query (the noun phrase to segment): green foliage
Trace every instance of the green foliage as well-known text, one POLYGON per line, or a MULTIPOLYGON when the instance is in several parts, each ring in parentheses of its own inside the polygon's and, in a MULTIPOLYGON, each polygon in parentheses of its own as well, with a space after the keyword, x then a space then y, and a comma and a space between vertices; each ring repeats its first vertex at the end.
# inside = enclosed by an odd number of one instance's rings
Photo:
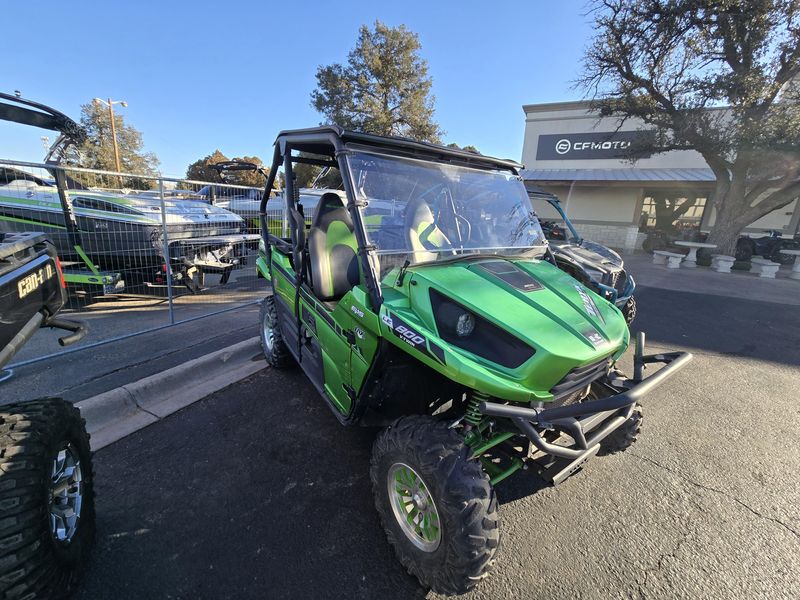
MULTIPOLYGON (((302 163, 295 163, 293 167, 296 185, 300 188, 308 188, 316 181, 316 188, 320 189, 324 188, 341 189, 342 184, 340 172, 337 168, 332 168, 322 175, 323 167, 302 163)), ((301 156, 319 159, 325 159, 326 157, 303 152, 299 152, 301 156)))
MULTIPOLYGON (((79 148, 78 157, 71 157, 66 163, 85 168, 116 171, 109 110, 106 106, 96 102, 90 102, 81 106, 81 117, 80 122, 88 138, 79 148)), ((160 162, 154 153, 143 151, 144 145, 141 132, 126 123, 122 114, 115 112, 114 122, 122 172, 146 175, 157 175, 160 162)), ((121 187, 140 189, 148 189, 155 186, 155 181, 131 177, 123 179, 121 187)), ((118 178, 114 179, 106 185, 118 185, 118 178)))
POLYGON ((447 147, 466 151, 471 152, 476 154, 480 154, 479 150, 473 145, 467 145, 462 147, 455 143, 448 143, 447 147))
POLYGON ((243 156, 230 159, 218 149, 211 154, 197 160, 188 166, 186 173, 187 179, 215 183, 223 183, 254 187, 263 187, 266 181, 263 175, 257 170, 247 171, 229 171, 222 175, 213 165, 232 160, 235 161, 251 163, 262 169, 267 174, 269 169, 263 167, 263 161, 258 156, 243 156))
POLYGON ((318 67, 316 75, 317 87, 311 94, 311 105, 324 116, 327 123, 334 123, 346 128, 382 135, 404 136, 423 141, 438 142, 443 132, 433 119, 435 98, 431 93, 432 81, 428 74, 427 62, 418 55, 421 47, 418 37, 404 26, 393 28, 376 21, 373 29, 361 25, 356 46, 349 54, 346 64, 334 64, 318 67))
POLYGON ((594 10, 596 36, 586 53, 584 78, 580 82, 595 99, 594 105, 603 115, 639 119, 655 133, 648 144, 654 153, 691 148, 701 153, 718 180, 712 202, 718 214, 710 239, 724 253, 731 254, 740 230, 770 212, 787 205, 800 194, 800 85, 800 5, 794 0, 649 0, 598 0, 594 10))

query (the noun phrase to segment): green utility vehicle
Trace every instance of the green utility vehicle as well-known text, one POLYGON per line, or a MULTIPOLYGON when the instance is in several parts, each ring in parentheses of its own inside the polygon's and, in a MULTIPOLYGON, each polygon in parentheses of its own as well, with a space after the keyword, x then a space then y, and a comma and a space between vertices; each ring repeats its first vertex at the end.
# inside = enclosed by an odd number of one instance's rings
POLYGON ((488 573, 499 542, 498 507, 493 487, 525 466, 557 485, 600 451, 622 451, 637 438, 642 416, 638 400, 691 359, 688 353, 643 354, 643 335, 638 339, 632 379, 624 376, 615 365, 629 345, 629 330, 619 309, 557 268, 514 162, 406 139, 379 137, 330 126, 279 133, 266 190, 271 190, 278 170, 284 168, 290 238, 271 234, 266 216, 269 193, 262 198, 260 214, 266 255, 257 265, 273 291, 262 303, 261 332, 264 351, 272 367, 298 364, 342 423, 385 427, 375 442, 370 471, 376 506, 389 540, 402 564, 426 586, 442 594, 466 592, 488 573), (305 215, 293 174, 298 162, 339 170, 343 189, 322 192, 312 215, 305 215), (668 364, 645 380, 642 371, 647 363, 668 364))

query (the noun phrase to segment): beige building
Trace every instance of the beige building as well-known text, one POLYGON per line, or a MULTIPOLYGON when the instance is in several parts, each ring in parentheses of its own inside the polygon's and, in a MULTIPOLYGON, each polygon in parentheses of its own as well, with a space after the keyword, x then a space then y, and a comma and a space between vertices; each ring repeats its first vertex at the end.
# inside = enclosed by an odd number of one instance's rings
MULTIPOLYGON (((713 228, 715 215, 709 201, 714 188, 715 177, 700 154, 694 151, 674 151, 651 156, 643 155, 634 162, 624 158, 647 134, 641 130, 641 122, 628 121, 618 130, 617 118, 602 118, 589 111, 588 101, 523 105, 526 118, 522 162, 526 167, 522 174, 527 184, 535 185, 558 196, 579 233, 588 238, 614 247, 630 250, 640 247, 648 228, 656 227, 657 219, 673 220, 662 208, 679 206, 687 209, 674 221, 679 228, 690 230, 698 228, 706 232, 713 228)), ((758 235, 769 229, 779 229, 786 235, 794 234, 800 221, 800 213, 795 202, 754 222, 745 232, 758 235)), ((542 219, 554 218, 557 213, 548 207, 536 205, 542 219)))

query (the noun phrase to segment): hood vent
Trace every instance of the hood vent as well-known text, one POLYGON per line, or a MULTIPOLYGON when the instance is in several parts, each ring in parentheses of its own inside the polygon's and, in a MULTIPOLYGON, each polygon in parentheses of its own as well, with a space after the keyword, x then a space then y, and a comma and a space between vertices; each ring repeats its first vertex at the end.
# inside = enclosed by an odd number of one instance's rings
POLYGON ((523 292, 531 292, 543 289, 543 285, 529 274, 521 269, 511 262, 503 260, 497 260, 477 263, 476 267, 482 269, 494 277, 523 292))

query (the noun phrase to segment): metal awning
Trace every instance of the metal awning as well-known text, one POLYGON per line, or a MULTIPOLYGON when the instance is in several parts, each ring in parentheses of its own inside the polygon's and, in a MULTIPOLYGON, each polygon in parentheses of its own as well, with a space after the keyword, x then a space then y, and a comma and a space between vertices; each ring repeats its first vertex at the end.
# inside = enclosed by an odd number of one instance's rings
POLYGON ((523 169, 520 173, 525 181, 539 182, 554 181, 588 181, 595 182, 618 181, 643 182, 715 182, 715 177, 712 170, 708 168, 613 168, 609 169, 523 169))

